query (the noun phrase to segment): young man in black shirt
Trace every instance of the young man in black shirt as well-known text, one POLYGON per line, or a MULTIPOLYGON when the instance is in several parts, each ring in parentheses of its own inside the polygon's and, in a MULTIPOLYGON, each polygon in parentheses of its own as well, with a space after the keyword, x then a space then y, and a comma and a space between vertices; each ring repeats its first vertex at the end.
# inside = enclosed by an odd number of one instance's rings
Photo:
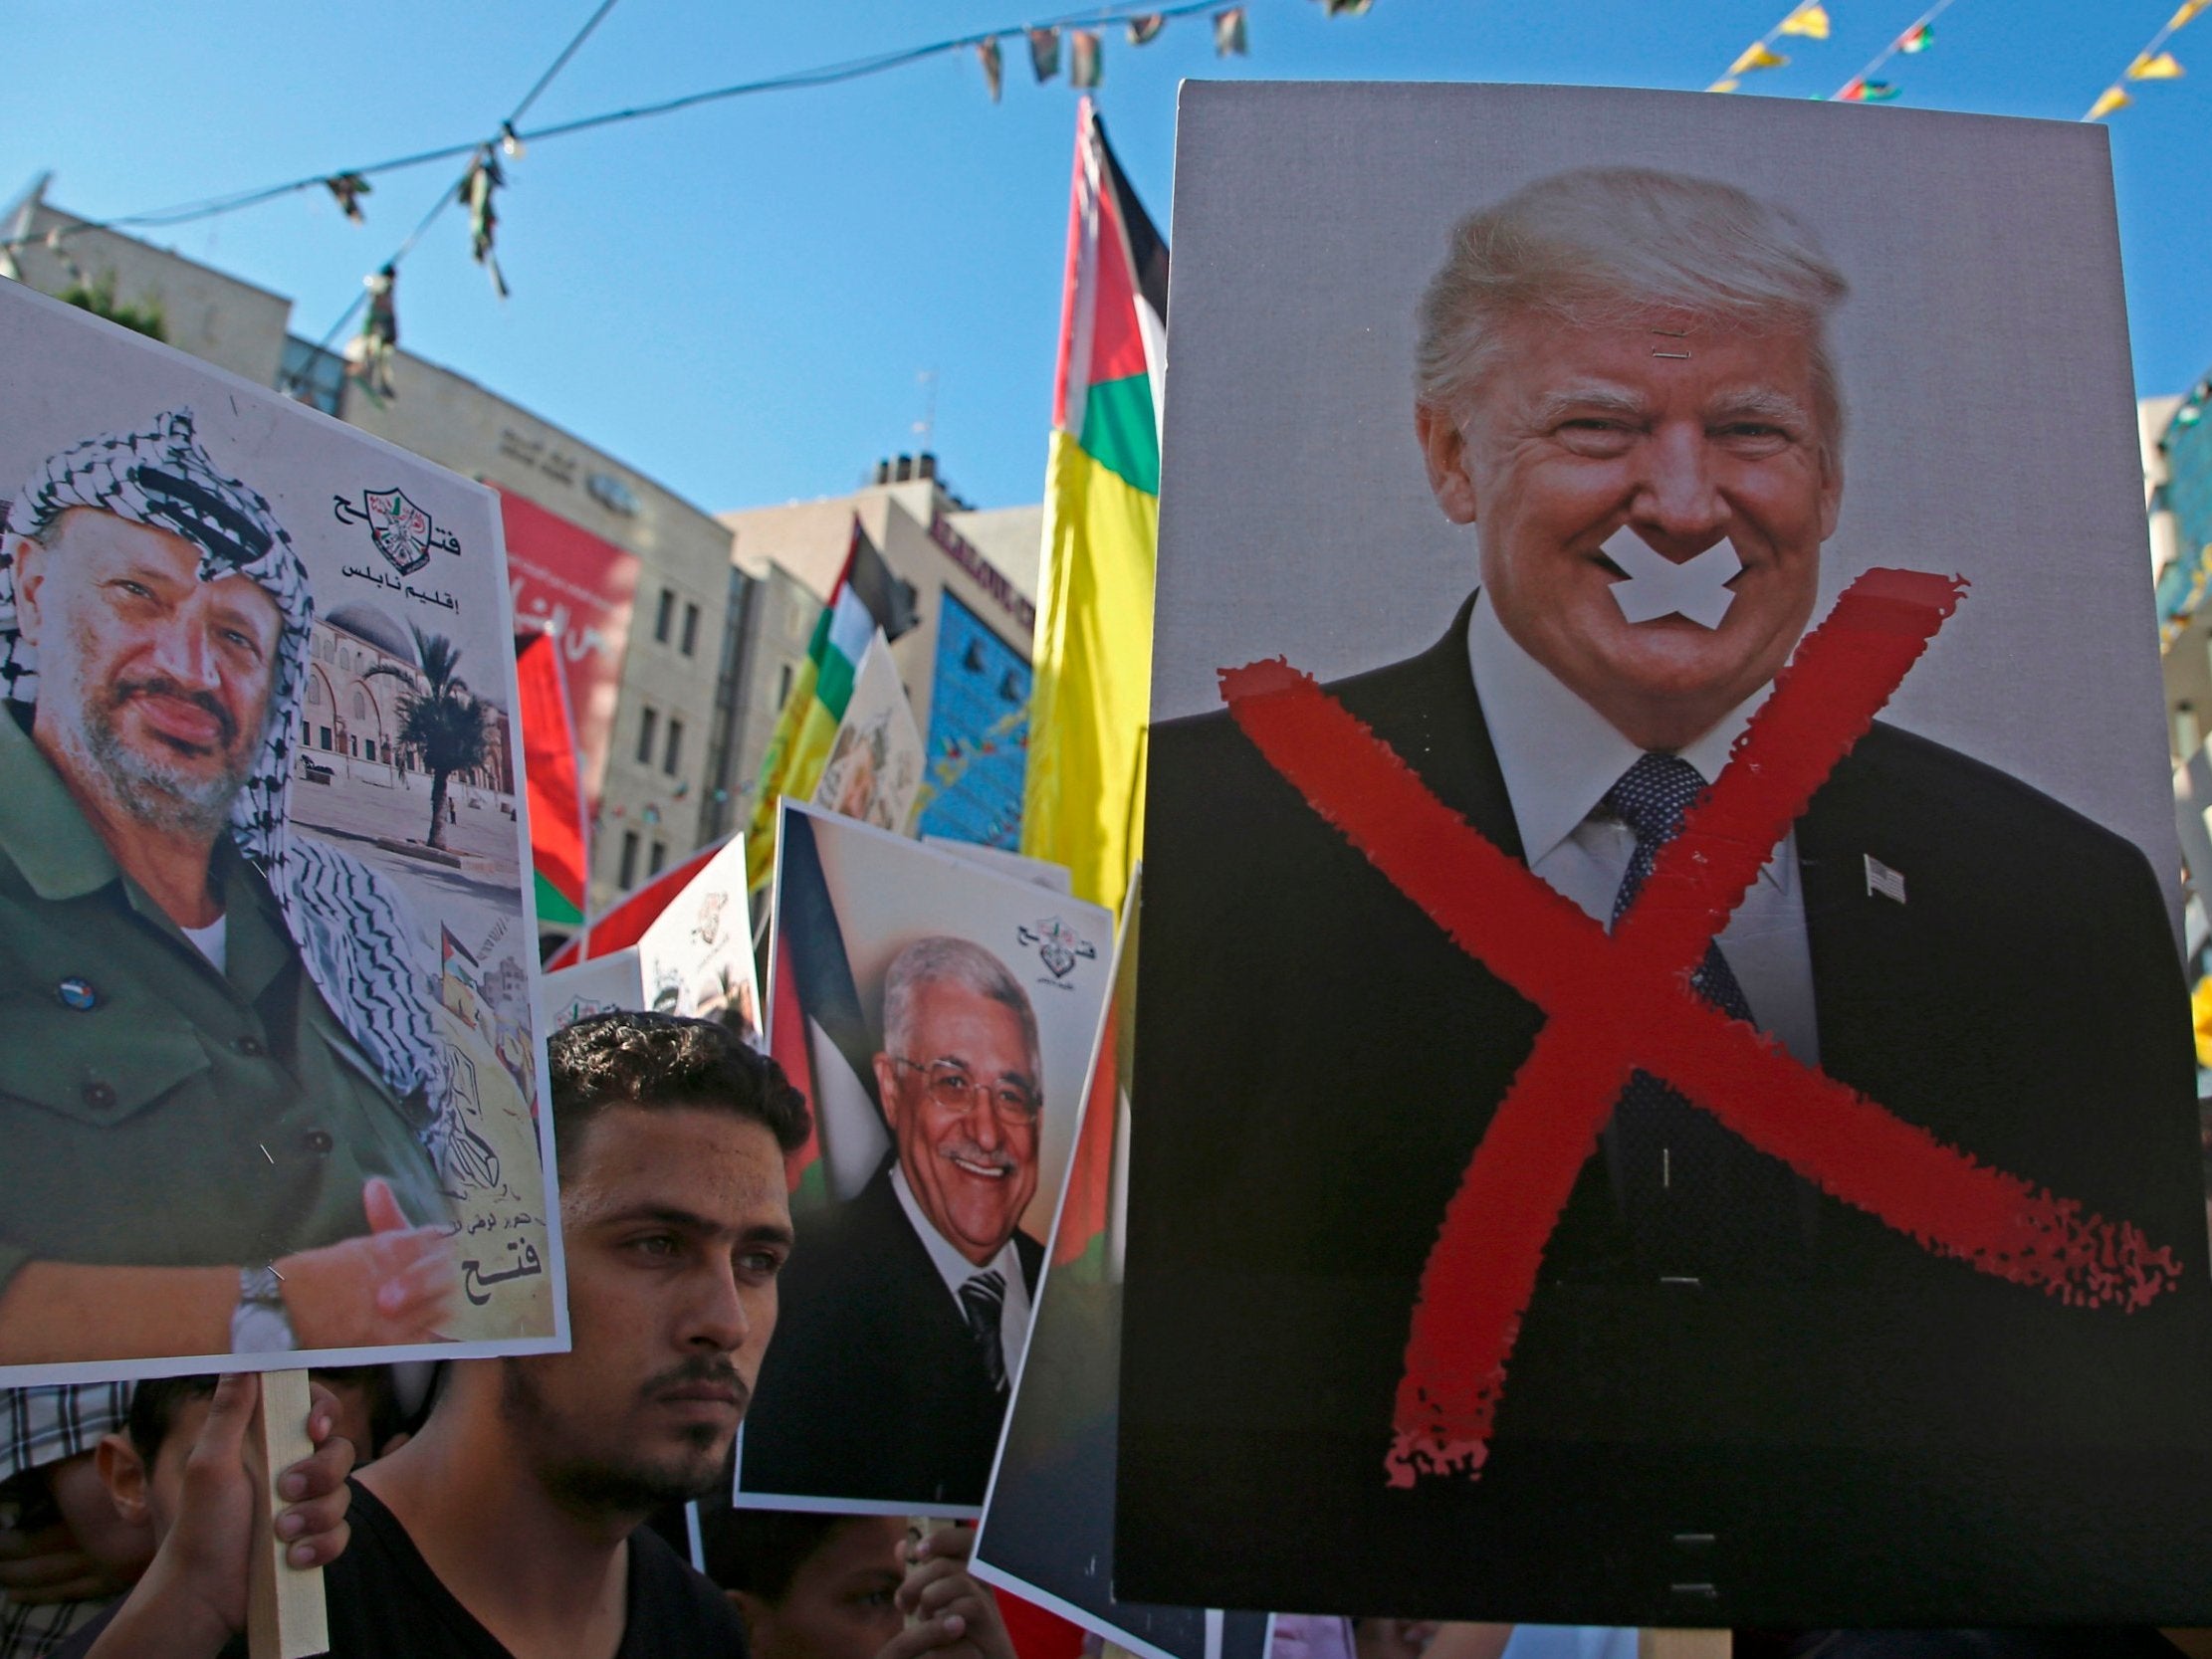
MULTIPOLYGON (((805 1107, 774 1066, 712 1023, 624 1012, 570 1025, 553 1039, 551 1079, 561 1186, 572 1352, 453 1364, 423 1431, 352 1484, 351 1542, 327 1572, 333 1659, 687 1659, 746 1652, 737 1613, 640 1522, 655 1509, 718 1485, 776 1315, 775 1278, 793 1242, 781 1158, 805 1137, 805 1107)), ((250 1492, 238 1456, 251 1389, 226 1381, 186 1470, 178 1517, 140 1587, 82 1651, 98 1659, 215 1659, 242 1624, 250 1492)), ((982 1599, 959 1573, 932 1583, 925 1623, 899 1637, 884 1659, 914 1659, 933 1648, 969 1647, 974 1659, 1011 1659, 982 1599)))

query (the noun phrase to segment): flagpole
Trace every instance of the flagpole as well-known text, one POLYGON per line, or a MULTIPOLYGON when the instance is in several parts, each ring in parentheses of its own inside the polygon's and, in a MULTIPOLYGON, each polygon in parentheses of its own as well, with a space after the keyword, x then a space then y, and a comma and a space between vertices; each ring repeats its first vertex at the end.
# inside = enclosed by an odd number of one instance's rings
POLYGON ((1911 39, 1920 29, 1928 28, 1955 0, 1937 0, 1934 4, 1902 32, 1891 39, 1887 46, 1859 72, 1830 95, 1831 100, 1842 100, 1855 86, 1862 86, 1875 71, 1882 67, 1901 50, 1902 42, 1911 39))

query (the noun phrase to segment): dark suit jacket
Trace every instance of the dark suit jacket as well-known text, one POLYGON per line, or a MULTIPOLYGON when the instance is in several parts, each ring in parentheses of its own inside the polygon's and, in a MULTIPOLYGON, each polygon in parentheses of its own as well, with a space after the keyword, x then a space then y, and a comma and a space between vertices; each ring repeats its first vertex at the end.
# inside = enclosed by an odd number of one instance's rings
MULTIPOLYGON (((820 1217, 801 1218, 797 1246, 779 1282, 779 1317, 746 1420, 740 1482, 747 1492, 911 1503, 919 1514, 932 1505, 981 1506, 1006 1399, 990 1388, 980 1348, 892 1188, 888 1161, 851 1200, 820 1217)), ((1034 1298, 1042 1248, 1018 1230, 1013 1236, 1025 1286, 1034 1298)))
MULTIPOLYGON (((1119 1593, 1144 1599, 1362 1613, 1436 1614, 1581 1623, 1956 1623, 2212 1611, 2206 1249, 2185 997, 2158 884, 2133 846, 2019 782, 1939 745, 1879 726, 1841 762, 1797 826, 1824 1071, 1979 1158, 2140 1225, 2184 1263, 2180 1286, 2140 1313, 2083 1312, 1929 1254, 1866 1216, 1826 1199, 1809 1280, 1694 1290, 1616 1270, 1619 1225, 1600 1157, 1576 1186, 1512 1355, 1489 1463, 1479 1480, 1430 1477, 1406 1493, 1386 1489, 1383 1464, 1417 1283, 1447 1201, 1542 1022, 1541 1012, 1468 957, 1301 801, 1223 715, 1156 727, 1149 786, 1118 1522, 1119 1593), (1867 894, 1867 854, 1904 875, 1907 903, 1867 894)), ((1465 611, 1431 652, 1333 688, 1443 801, 1515 859, 1523 854, 1466 663, 1465 611)))

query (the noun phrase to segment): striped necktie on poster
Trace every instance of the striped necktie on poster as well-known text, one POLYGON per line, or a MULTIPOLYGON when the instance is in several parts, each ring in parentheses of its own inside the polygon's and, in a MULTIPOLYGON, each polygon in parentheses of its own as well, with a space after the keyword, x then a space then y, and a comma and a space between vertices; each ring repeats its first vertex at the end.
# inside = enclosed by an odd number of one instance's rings
POLYGON ((969 1327, 983 1355, 987 1375, 995 1392, 1005 1392, 1007 1385, 1007 1373, 1000 1332, 1005 1286, 1002 1273, 993 1269, 977 1273, 961 1285, 958 1294, 969 1327))

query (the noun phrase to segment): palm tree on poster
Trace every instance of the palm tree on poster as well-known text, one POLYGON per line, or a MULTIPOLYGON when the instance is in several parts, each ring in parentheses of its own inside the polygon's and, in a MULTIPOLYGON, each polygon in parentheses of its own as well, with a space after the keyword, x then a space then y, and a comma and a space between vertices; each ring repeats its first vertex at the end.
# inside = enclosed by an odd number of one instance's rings
POLYGON ((415 749, 432 779, 431 822, 426 845, 443 850, 449 777, 483 764, 491 747, 492 714, 457 674, 460 651, 449 638, 411 625, 420 674, 394 664, 379 664, 367 671, 369 676, 386 675, 409 683, 399 701, 399 735, 402 742, 415 749))

